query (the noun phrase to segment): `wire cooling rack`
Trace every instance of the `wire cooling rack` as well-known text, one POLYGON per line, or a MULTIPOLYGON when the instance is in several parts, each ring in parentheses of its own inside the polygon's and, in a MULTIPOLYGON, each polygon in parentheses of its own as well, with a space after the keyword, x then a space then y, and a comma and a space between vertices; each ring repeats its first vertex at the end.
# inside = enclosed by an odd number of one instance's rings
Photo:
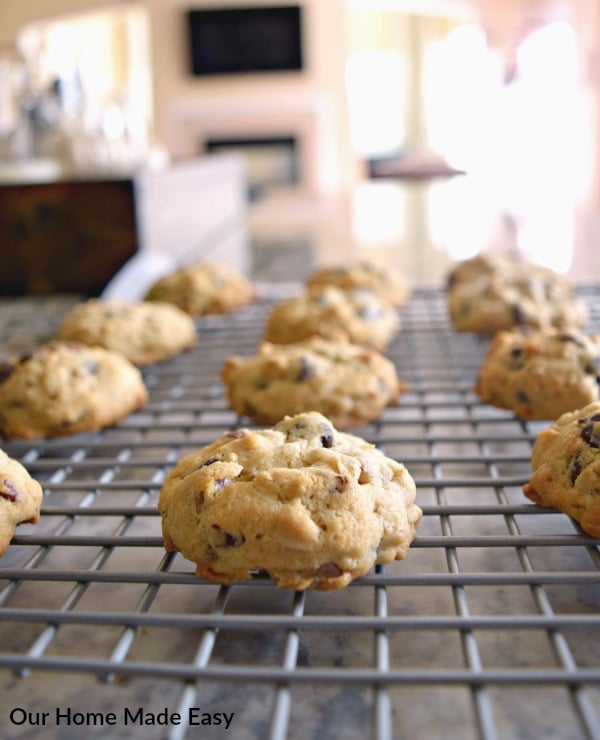
MULTIPOLYGON (((236 426, 250 425, 227 408, 218 372, 227 355, 253 353, 260 341, 268 299, 230 317, 208 317, 199 322, 199 348, 144 372, 151 396, 148 406, 113 429, 56 440, 5 443, 6 452, 21 460, 44 485, 45 497, 40 524, 21 526, 0 565, 0 725, 2 738, 85 736, 163 738, 378 738, 600 738, 600 554, 598 545, 565 515, 533 506, 520 491, 529 474, 531 448, 540 424, 518 421, 511 413, 486 406, 471 391, 486 345, 482 339, 450 330, 443 293, 422 290, 402 310, 403 329, 387 352, 410 387, 399 406, 385 410, 378 422, 353 430, 405 464, 415 479, 424 516, 407 559, 376 570, 339 591, 297 593, 279 589, 263 577, 224 588, 193 577, 193 565, 163 549, 156 506, 160 484, 177 459, 236 426)), ((54 328, 66 305, 59 300, 4 302, 0 311, 5 347, 42 338, 54 328)), ((592 308, 591 330, 599 330, 598 290, 584 289, 592 308)))

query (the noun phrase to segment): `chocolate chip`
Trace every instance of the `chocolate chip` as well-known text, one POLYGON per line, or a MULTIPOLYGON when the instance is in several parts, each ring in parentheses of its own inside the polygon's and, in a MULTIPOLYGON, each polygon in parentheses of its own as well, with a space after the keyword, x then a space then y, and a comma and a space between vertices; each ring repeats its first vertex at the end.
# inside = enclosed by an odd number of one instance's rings
POLYGON ((212 457, 214 458, 210 458, 203 462, 201 464, 198 468, 205 467, 210 465, 218 461, 218 458, 212 457))
POLYGON ((340 493, 344 491, 347 487, 348 483, 348 479, 346 476, 338 475, 335 477, 335 481, 334 492, 340 493))
POLYGON ((236 547, 242 545, 246 539, 242 536, 244 535, 236 536, 229 533, 225 532, 225 547, 236 547))
POLYGON ((581 435, 585 442, 591 447, 596 449, 600 448, 600 434, 596 431, 594 422, 600 420, 600 415, 599 413, 590 418, 587 424, 582 428, 581 435), (598 417, 596 420, 594 417, 598 417))
POLYGON ((243 403, 243 415, 251 418, 255 416, 257 412, 256 407, 246 399, 243 403))
POLYGON ((299 368, 298 372, 296 376, 296 382, 303 382, 312 378, 315 374, 315 367, 305 356, 301 356, 299 360, 299 368))
POLYGON ((215 479, 213 483, 212 490, 214 492, 222 490, 230 481, 232 479, 228 478, 222 478, 220 479, 215 479))
POLYGON ((332 430, 328 430, 321 436, 320 440, 323 447, 327 448, 331 448, 333 444, 333 434, 332 430))
POLYGON ((341 576, 343 572, 335 563, 325 563, 318 568, 315 572, 314 575, 320 578, 335 578, 341 576))
POLYGON ((581 360, 581 364, 583 372, 588 375, 592 375, 597 377, 600 373, 600 357, 591 357, 587 354, 580 358, 581 360))
POLYGON ((527 393, 521 390, 516 390, 515 395, 518 401, 522 403, 530 403, 530 399, 527 393))
POLYGON ((522 347, 513 347, 510 353, 510 357, 508 366, 510 370, 517 370, 523 368, 525 364, 525 356, 524 351, 522 347))
POLYGON ((581 464, 580 458, 575 458, 572 462, 570 469, 570 480, 572 485, 574 485, 577 479, 581 473, 583 468, 581 464))
POLYGON ((14 371, 14 364, 6 362, 2 362, 0 365, 0 384, 6 381, 14 371))
POLYGON ((0 497, 12 502, 17 502, 19 495, 17 489, 11 481, 5 478, 0 484, 0 497))
POLYGON ((526 318, 524 313, 521 308, 517 305, 513 305, 511 308, 511 312, 513 320, 515 324, 520 324, 525 322, 526 318))
POLYGON ((212 529, 215 535, 211 538, 213 546, 219 548, 237 547, 243 545, 245 541, 245 537, 241 534, 237 535, 232 534, 222 529, 219 525, 213 524, 212 529))

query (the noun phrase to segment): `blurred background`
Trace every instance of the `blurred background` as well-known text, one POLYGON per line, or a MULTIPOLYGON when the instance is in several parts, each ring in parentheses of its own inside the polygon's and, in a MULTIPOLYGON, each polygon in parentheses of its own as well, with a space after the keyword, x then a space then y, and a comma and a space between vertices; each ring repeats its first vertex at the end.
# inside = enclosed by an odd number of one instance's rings
MULTIPOLYGON (((406 270, 416 283, 439 284, 448 263, 489 248, 510 247, 578 280, 597 280, 600 225, 600 4, 592 0, 308 0, 284 5, 263 0, 148 0, 131 3, 82 0, 2 0, 0 7, 0 208, 19 215, 0 227, 12 237, 5 250, 21 239, 12 270, 24 272, 22 253, 35 238, 30 220, 52 225, 56 207, 48 187, 131 180, 131 237, 102 274, 102 280, 140 249, 173 252, 182 260, 212 252, 231 224, 256 248, 246 269, 264 268, 261 277, 281 279, 278 266, 340 260, 360 252, 391 261, 406 270), (189 168, 219 161, 225 169, 221 199, 215 171, 196 182, 189 168), (229 204, 217 221, 204 222, 215 201, 229 204), (36 198, 23 209, 23 198, 33 198, 31 185, 43 185, 36 198), (170 178, 166 189, 158 172, 170 178)), ((22 280, 15 291, 44 289, 22 280)), ((96 210, 106 195, 90 189, 96 210)), ((87 243, 80 233, 74 243, 84 250, 87 243)))

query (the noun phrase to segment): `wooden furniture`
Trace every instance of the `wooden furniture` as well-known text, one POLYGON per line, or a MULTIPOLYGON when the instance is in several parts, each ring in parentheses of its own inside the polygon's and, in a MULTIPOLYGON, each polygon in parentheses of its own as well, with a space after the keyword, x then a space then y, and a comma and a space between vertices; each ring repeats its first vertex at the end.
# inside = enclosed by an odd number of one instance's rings
POLYGON ((237 155, 225 154, 200 157, 172 165, 162 170, 141 172, 132 177, 59 179, 41 182, 3 182, 0 186, 0 254, 3 260, 0 275, 0 294, 7 296, 75 293, 87 296, 98 295, 124 264, 140 251, 165 254, 175 262, 187 262, 210 255, 218 258, 220 249, 231 252, 231 244, 242 245, 245 233, 246 190, 243 164, 237 155))

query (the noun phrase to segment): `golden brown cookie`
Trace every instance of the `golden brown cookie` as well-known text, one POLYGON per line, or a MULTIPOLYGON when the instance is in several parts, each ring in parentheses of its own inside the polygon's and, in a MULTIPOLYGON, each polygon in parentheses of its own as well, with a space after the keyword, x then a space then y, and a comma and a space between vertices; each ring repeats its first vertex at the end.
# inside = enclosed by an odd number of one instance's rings
POLYGON ((53 341, 39 347, 31 354, 0 364, 0 436, 7 438, 19 438, 58 437, 84 431, 92 431, 113 425, 146 403, 148 394, 140 371, 121 354, 113 351, 71 342, 53 341))
POLYGON ((483 260, 460 273, 458 280, 455 275, 447 294, 448 308, 452 325, 458 331, 492 334, 497 331, 523 325, 545 328, 550 327, 566 328, 583 326, 588 318, 587 303, 575 295, 571 284, 566 277, 544 267, 521 261, 503 261, 500 266, 494 262, 483 260))
POLYGON ((525 495, 540 506, 556 508, 579 522, 583 530, 592 537, 600 539, 600 402, 596 402, 576 411, 563 414, 548 428, 538 434, 532 451, 532 466, 533 474, 530 480, 523 488, 525 495))
POLYGON ((587 335, 576 329, 566 331, 554 329, 525 331, 515 330, 498 332, 490 343, 476 382, 475 391, 486 403, 502 408, 511 409, 522 419, 555 419, 563 413, 577 409, 600 399, 600 337, 587 335))
POLYGON ((343 290, 333 286, 316 286, 299 295, 280 301, 273 306, 266 319, 264 340, 276 344, 286 344, 303 340, 313 336, 319 336, 334 341, 347 341, 382 351, 387 347, 401 325, 395 307, 372 292, 365 289, 353 289, 343 290))
POLYGON ((285 345, 263 343, 256 355, 249 357, 231 356, 221 368, 221 376, 226 388, 230 407, 240 415, 245 415, 260 424, 273 425, 285 416, 315 410, 328 417, 337 429, 347 429, 376 419, 385 407, 396 404, 400 393, 408 388, 399 380, 393 363, 377 351, 342 341, 334 342, 317 336, 304 341, 285 345))
POLYGON ((161 490, 158 507, 161 515, 166 550, 179 551, 196 565, 196 575, 226 585, 250 577, 256 572, 266 572, 280 588, 333 590, 368 572, 374 565, 404 558, 413 539, 422 513, 415 501, 415 483, 405 467, 362 439, 336 430, 326 417, 314 412, 285 418, 273 428, 260 430, 240 429, 227 433, 207 446, 181 459, 165 480, 161 490))
POLYGON ((38 522, 43 494, 40 484, 33 478, 22 464, 8 455, 0 448, 0 557, 5 553, 12 539, 17 526, 24 523, 30 523, 34 524, 38 522))
POLYGON ((397 307, 404 305, 410 297, 410 289, 406 280, 397 270, 382 266, 367 260, 360 260, 349 264, 333 266, 325 266, 318 269, 310 275, 307 281, 307 287, 331 285, 344 289, 364 288, 372 291, 397 307))
POLYGON ((241 273, 226 265, 201 262, 181 268, 173 273, 159 279, 150 289, 144 300, 151 301, 164 301, 174 304, 192 316, 231 313, 247 305, 256 298, 254 287, 241 273))
POLYGON ((59 328, 58 337, 64 340, 80 342, 90 346, 97 346, 120 352, 135 364, 140 365, 164 361, 194 346, 198 342, 194 321, 187 313, 170 303, 142 301, 136 302, 91 299, 73 307, 64 318, 59 328))
POLYGON ((524 262, 515 252, 498 252, 482 253, 455 263, 448 272, 446 285, 449 291, 459 283, 471 282, 479 278, 502 274, 519 268, 524 262))

